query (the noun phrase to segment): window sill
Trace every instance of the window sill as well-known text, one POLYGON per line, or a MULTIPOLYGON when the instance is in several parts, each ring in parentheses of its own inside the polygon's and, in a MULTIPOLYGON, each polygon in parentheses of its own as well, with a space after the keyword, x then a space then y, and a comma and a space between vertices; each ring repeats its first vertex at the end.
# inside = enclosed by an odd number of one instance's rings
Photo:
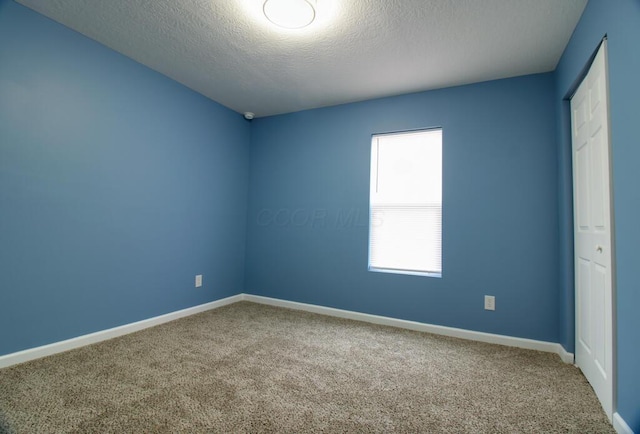
POLYGON ((369 267, 368 270, 374 272, 411 275, 430 277, 438 278, 442 278, 442 273, 430 272, 412 270, 408 270, 385 268, 381 268, 369 267))

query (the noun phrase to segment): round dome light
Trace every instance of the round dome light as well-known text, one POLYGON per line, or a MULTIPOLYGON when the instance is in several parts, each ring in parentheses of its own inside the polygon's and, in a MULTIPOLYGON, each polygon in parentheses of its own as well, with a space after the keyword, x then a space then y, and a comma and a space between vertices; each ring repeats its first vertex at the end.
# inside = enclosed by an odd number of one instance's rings
POLYGON ((289 29, 298 29, 308 26, 315 18, 315 10, 311 0, 266 0, 263 6, 263 10, 266 17, 273 23, 281 27, 289 29))

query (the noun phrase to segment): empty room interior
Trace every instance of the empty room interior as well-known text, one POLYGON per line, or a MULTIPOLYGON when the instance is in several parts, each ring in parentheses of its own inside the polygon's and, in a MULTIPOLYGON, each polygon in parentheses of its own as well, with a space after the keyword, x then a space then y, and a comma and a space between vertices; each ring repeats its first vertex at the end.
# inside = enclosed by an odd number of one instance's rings
POLYGON ((142 0, 0 0, 0 432, 597 432, 640 433, 640 286, 632 271, 638 266, 640 186, 640 108, 640 2, 636 0, 223 0, 146 1, 142 0))

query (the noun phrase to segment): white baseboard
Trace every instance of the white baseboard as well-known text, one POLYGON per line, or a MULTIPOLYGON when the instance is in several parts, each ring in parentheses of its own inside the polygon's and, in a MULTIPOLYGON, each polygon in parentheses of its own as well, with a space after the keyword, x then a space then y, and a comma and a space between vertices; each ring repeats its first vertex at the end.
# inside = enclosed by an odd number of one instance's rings
POLYGON ((619 413, 615 412, 613 415, 613 421, 612 421, 614 429, 615 429, 616 433, 621 434, 634 434, 634 432, 620 415, 619 413))
POLYGON ((566 363, 573 363, 574 355, 568 352, 558 343, 548 342, 468 330, 399 319, 321 306, 247 294, 243 294, 243 300, 268 305, 306 311, 336 317, 361 321, 375 324, 384 325, 447 336, 476 341, 548 352, 557 354, 566 363))
POLYGON ((562 345, 558 344, 556 345, 559 345, 559 350, 558 354, 562 360, 564 362, 568 364, 574 364, 575 360, 575 358, 574 353, 567 352, 562 345))
MULTIPOLYGON (((565 363, 573 363, 574 355, 568 352, 558 343, 547 342, 487 333, 411 321, 309 304, 247 294, 239 294, 230 297, 136 322, 54 343, 0 356, 0 368, 6 367, 103 341, 175 320, 181 318, 241 301, 248 301, 268 305, 300 310, 336 317, 442 335, 483 342, 548 352, 558 354, 565 363)), ((618 417, 623 426, 627 426, 622 419, 618 417)), ((632 434, 632 431, 617 431, 632 434)))
POLYGON ((215 301, 192 307, 147 319, 136 322, 89 334, 54 343, 0 356, 0 368, 6 367, 62 352, 99 342, 134 332, 198 313, 217 308, 243 300, 242 294, 240 294, 215 301))

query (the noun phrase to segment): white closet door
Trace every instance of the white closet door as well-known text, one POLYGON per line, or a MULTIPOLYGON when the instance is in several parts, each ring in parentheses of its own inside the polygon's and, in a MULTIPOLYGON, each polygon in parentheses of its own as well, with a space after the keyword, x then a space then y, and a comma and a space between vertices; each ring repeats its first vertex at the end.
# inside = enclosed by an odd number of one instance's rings
POLYGON ((610 181, 610 157, 608 103, 608 86, 606 62, 606 39, 601 46, 587 75, 571 100, 572 122, 572 140, 574 204, 576 334, 576 362, 592 386, 611 421, 613 408, 613 328, 612 259, 610 181))

